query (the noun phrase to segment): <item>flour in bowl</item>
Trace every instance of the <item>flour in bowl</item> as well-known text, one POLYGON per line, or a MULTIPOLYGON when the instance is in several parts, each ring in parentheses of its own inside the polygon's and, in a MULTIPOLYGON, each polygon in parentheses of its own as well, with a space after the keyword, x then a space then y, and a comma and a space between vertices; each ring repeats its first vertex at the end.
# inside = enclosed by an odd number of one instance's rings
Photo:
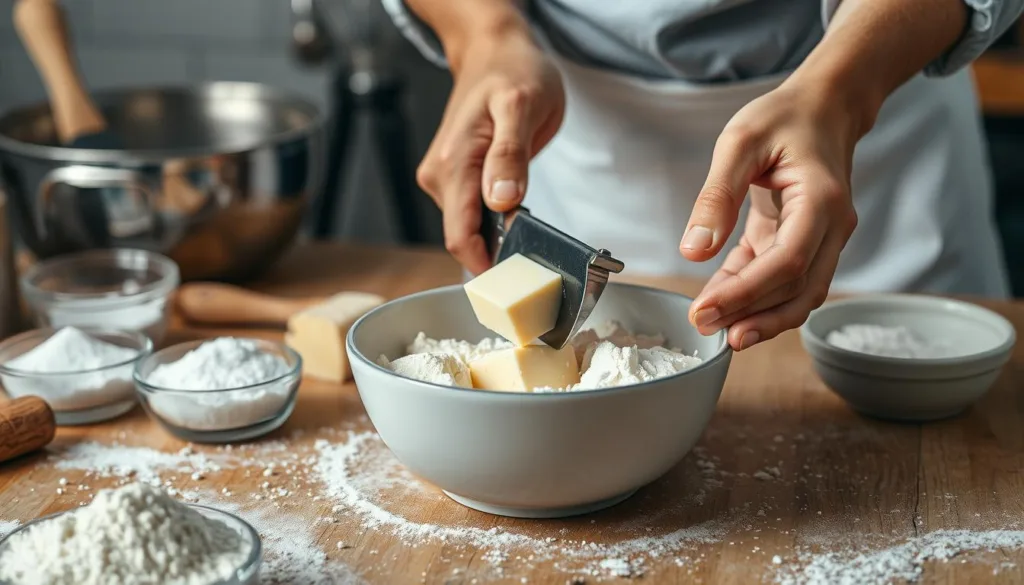
POLYGON ((692 368, 703 362, 700 358, 657 346, 647 349, 634 345, 619 347, 610 341, 602 340, 587 350, 585 361, 587 367, 582 371, 580 383, 572 387, 571 390, 581 390, 607 388, 642 383, 669 376, 692 368))
POLYGON ((446 339, 438 340, 429 338, 421 331, 406 349, 407 354, 446 354, 453 355, 466 365, 470 362, 494 351, 513 347, 512 343, 499 338, 487 338, 477 343, 473 343, 462 340, 446 339))
MULTIPOLYGON (((580 368, 580 383, 564 388, 536 387, 532 391, 538 393, 578 391, 613 387, 641 383, 672 375, 699 365, 703 360, 693 355, 686 355, 681 350, 662 347, 667 342, 663 335, 634 334, 617 322, 612 321, 580 332, 571 340, 580 368)), ((377 363, 404 376, 439 384, 464 387, 473 387, 468 367, 471 362, 492 352, 513 347, 511 343, 501 339, 486 339, 477 343, 451 339, 435 340, 420 332, 407 349, 408 355, 392 361, 381 355, 377 363)))
POLYGON ((131 379, 133 366, 132 360, 140 354, 136 349, 122 347, 94 337, 75 327, 64 327, 27 352, 4 363, 5 373, 0 375, 5 389, 13 397, 36 395, 47 401, 55 411, 81 410, 134 399, 134 390, 131 379), (23 374, 41 374, 33 376, 23 374))
POLYGON ((158 366, 145 378, 146 384, 168 390, 147 391, 148 405, 164 420, 182 428, 197 430, 222 430, 243 428, 272 418, 281 411, 291 394, 294 380, 285 376, 291 369, 283 358, 264 350, 254 340, 230 337, 221 337, 201 344, 176 361, 158 366), (258 386, 271 381, 275 382, 267 386, 258 386))
POLYGON ((953 354, 950 344, 941 340, 933 340, 925 339, 903 326, 885 326, 870 324, 849 324, 829 333, 826 338, 826 342, 835 347, 851 351, 884 357, 921 359, 947 357, 953 354))
POLYGON ((444 353, 413 353, 391 362, 384 356, 380 356, 377 363, 392 370, 400 375, 419 380, 442 385, 465 387, 473 387, 468 366, 455 355, 444 353))
POLYGON ((103 585, 114 583, 125 585, 205 585, 229 578, 248 557, 253 543, 228 525, 208 517, 173 499, 159 489, 140 483, 132 483, 120 488, 100 491, 89 505, 29 527, 11 537, 0 558, 0 579, 16 585, 46 583, 52 585, 103 585))

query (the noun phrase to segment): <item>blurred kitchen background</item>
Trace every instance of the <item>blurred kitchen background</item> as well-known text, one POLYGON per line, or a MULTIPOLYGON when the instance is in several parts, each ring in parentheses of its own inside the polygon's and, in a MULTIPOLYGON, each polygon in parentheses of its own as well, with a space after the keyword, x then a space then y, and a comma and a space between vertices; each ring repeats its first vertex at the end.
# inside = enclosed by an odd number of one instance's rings
MULTIPOLYGON (((441 244, 440 217, 430 201, 411 184, 412 169, 425 151, 440 117, 450 85, 448 74, 429 64, 397 34, 376 0, 317 0, 322 31, 335 48, 326 56, 307 44, 305 54, 320 62, 303 62, 295 48, 295 35, 308 41, 309 28, 297 27, 293 7, 302 13, 313 0, 64 0, 81 69, 90 88, 212 80, 257 81, 299 92, 335 113, 351 95, 364 97, 353 110, 352 126, 335 145, 343 160, 327 162, 338 171, 326 200, 335 204, 314 211, 308 232, 331 238, 379 243, 395 242, 441 244), (415 212, 401 215, 395 201, 415 200, 415 212), (409 137, 404 146, 387 142, 402 134, 409 137)), ((975 68, 982 97, 998 195, 998 216, 1017 297, 1024 292, 1024 217, 1024 77, 1024 26, 1012 29, 975 68)), ((0 112, 16 105, 44 99, 44 89, 11 24, 11 0, 0 2, 0 112)))

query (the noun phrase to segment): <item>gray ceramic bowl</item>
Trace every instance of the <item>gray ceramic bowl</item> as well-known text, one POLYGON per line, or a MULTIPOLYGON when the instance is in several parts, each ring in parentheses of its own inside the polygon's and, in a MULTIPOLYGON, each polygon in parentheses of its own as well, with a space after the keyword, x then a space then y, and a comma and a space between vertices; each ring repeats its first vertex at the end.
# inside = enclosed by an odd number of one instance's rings
POLYGON ((478 323, 460 284, 424 292, 391 301, 362 317, 349 331, 347 346, 359 394, 378 433, 400 462, 465 506, 490 513, 518 517, 558 517, 585 513, 618 503, 668 471, 689 452, 707 425, 722 390, 732 355, 722 333, 703 338, 685 318, 692 299, 646 287, 610 284, 588 323, 601 323, 614 319, 638 333, 664 333, 670 343, 707 360, 692 370, 648 383, 609 389, 553 394, 509 393, 447 387, 401 377, 374 362, 381 353, 393 359, 403 355, 405 346, 421 331, 432 337, 477 340, 494 336, 478 323))
POLYGON ((812 313, 800 331, 804 348, 812 357, 815 369, 826 385, 861 413, 880 418, 909 421, 935 420, 955 415, 967 408, 987 392, 1008 360, 1017 337, 1013 325, 998 314, 971 303, 928 296, 892 294, 856 297, 827 303, 812 313), (888 326, 904 326, 922 338, 948 341, 953 352, 947 357, 925 358, 898 358, 872 355, 835 347, 826 341, 828 333, 854 323, 888 326))

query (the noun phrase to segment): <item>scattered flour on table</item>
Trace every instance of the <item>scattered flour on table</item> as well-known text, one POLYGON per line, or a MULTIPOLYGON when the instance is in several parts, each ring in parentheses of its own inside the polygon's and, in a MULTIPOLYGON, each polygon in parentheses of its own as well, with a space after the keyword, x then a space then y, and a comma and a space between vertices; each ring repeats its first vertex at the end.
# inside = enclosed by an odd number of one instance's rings
POLYGON ((385 489, 399 483, 403 489, 418 489, 421 484, 392 458, 377 435, 371 432, 351 432, 343 444, 322 440, 317 441, 318 460, 313 471, 324 485, 326 493, 340 504, 340 508, 357 516, 363 529, 386 530, 411 547, 432 539, 453 547, 473 547, 481 549, 483 559, 494 566, 500 566, 515 551, 528 551, 530 561, 557 559, 556 569, 571 574, 594 577, 641 576, 645 559, 674 554, 699 544, 717 542, 727 529, 727 522, 709 522, 676 530, 667 534, 633 537, 611 543, 578 542, 550 537, 544 538, 514 532, 497 527, 487 529, 468 526, 451 526, 419 522, 404 517, 383 507, 376 501, 385 489))
POLYGON ((83 372, 73 376, 64 375, 47 378, 32 378, 2 375, 5 389, 14 397, 33 394, 42 397, 56 410, 80 410, 134 398, 131 364, 126 364, 139 355, 137 350, 123 347, 98 339, 74 327, 63 327, 34 348, 4 364, 8 369, 39 374, 65 374, 83 372), (103 371, 90 371, 117 365, 125 366, 103 371))
MULTIPOLYGON (((232 512, 245 519, 259 532, 265 552, 263 566, 261 570, 261 583, 268 585, 357 585, 365 582, 345 565, 329 562, 326 554, 317 543, 309 529, 309 522, 300 518, 266 510, 243 509, 236 504, 220 501, 212 495, 210 505, 232 512)), ((204 495, 200 495, 200 499, 205 501, 204 495)))
POLYGON ((282 409, 291 392, 290 380, 282 380, 267 387, 246 388, 281 378, 289 372, 289 366, 281 357, 265 351, 253 340, 230 337, 222 337, 205 342, 176 361, 158 366, 146 378, 146 382, 154 386, 189 392, 166 393, 160 392, 148 396, 149 404, 162 418, 177 426, 195 430, 222 430, 246 427, 274 417, 282 409), (240 388, 229 392, 207 392, 211 390, 226 390, 240 388))
MULTIPOLYGON (((284 441, 266 441, 242 447, 224 446, 209 454, 198 453, 190 446, 175 452, 165 452, 145 447, 116 444, 80 443, 52 454, 57 469, 84 471, 87 477, 112 478, 121 486, 135 481, 162 487, 170 494, 237 514, 254 526, 261 535, 264 551, 261 581, 264 585, 355 585, 363 582, 346 566, 329 560, 310 532, 313 522, 289 509, 290 487, 304 478, 315 462, 284 441), (255 493, 244 494, 250 504, 240 505, 238 501, 225 499, 233 495, 230 491, 216 492, 202 489, 201 484, 210 476, 219 472, 251 474, 254 467, 266 479, 255 493), (170 478, 190 479, 201 488, 178 491, 170 478)), ((79 485, 78 490, 89 489, 87 485, 79 485)))
POLYGON ((0 538, 5 536, 20 526, 20 522, 15 520, 11 521, 5 520, 0 520, 0 538))
POLYGON ((905 358, 935 358, 946 357, 956 354, 948 341, 924 339, 904 326, 889 327, 871 324, 849 324, 828 334, 826 340, 830 345, 851 351, 884 357, 905 358))
POLYGON ((901 544, 878 551, 854 553, 804 553, 800 555, 800 565, 797 569, 782 570, 776 581, 782 585, 857 585, 869 583, 916 582, 922 577, 924 563, 931 560, 946 561, 964 553, 1002 549, 1018 549, 1024 546, 1024 531, 1013 530, 972 531, 968 530, 941 530, 910 539, 901 544))
POLYGON ((161 471, 171 471, 202 474, 221 471, 223 461, 221 457, 212 457, 186 449, 175 453, 169 453, 145 447, 129 446, 117 444, 107 445, 95 442, 83 442, 73 444, 65 449, 54 453, 56 469, 67 469, 82 470, 101 477, 131 478, 150 484, 159 484, 161 471))
MULTIPOLYGON (((633 334, 616 322, 612 321, 595 328, 581 331, 571 340, 581 372, 580 383, 566 388, 534 387, 533 392, 544 393, 588 390, 640 383, 671 375, 691 368, 703 362, 699 357, 684 354, 681 350, 664 348, 665 336, 633 334)), ((383 355, 377 360, 379 364, 407 377, 445 385, 473 387, 469 371, 469 363, 492 352, 513 347, 511 343, 501 339, 485 339, 478 343, 449 339, 435 340, 421 332, 406 349, 407 355, 392 361, 383 355)))
POLYGON ((206 585, 229 577, 247 558, 253 544, 227 524, 206 517, 155 488, 141 483, 134 483, 117 489, 100 491, 89 505, 35 525, 12 537, 0 561, 0 578, 18 584, 48 583, 52 585, 103 585, 116 582, 125 585, 206 585))

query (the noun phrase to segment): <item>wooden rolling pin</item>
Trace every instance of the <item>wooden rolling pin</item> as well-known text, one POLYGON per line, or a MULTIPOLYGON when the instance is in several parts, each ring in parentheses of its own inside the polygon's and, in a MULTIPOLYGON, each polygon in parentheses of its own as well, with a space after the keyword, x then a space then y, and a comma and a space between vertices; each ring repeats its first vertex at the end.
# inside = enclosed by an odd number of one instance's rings
POLYGON ((44 447, 52 441, 55 435, 56 427, 53 411, 45 401, 35 396, 26 396, 0 404, 0 463, 4 462, 44 447))
POLYGON ((197 282, 180 285, 177 294, 177 307, 182 316, 193 323, 211 325, 236 325, 245 326, 268 325, 286 327, 290 317, 303 310, 323 302, 325 298, 283 298, 248 290, 237 286, 216 283, 197 282))

